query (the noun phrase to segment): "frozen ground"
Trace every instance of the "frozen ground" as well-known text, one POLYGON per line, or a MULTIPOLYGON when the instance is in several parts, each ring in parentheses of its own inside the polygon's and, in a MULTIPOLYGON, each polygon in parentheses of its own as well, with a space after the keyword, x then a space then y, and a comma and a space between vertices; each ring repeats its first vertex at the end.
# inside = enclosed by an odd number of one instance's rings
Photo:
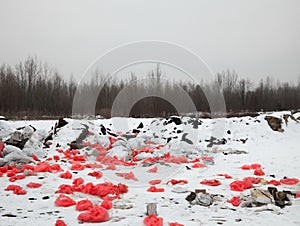
MULTIPOLYGON (((244 208, 240 206, 236 207, 225 201, 235 196, 250 195, 250 188, 242 192, 232 191, 229 184, 235 180, 242 180, 246 177, 260 177, 268 181, 275 179, 280 181, 283 177, 300 178, 300 149, 299 151, 300 125, 289 118, 288 124, 282 123, 283 132, 273 131, 268 125, 264 114, 257 117, 248 117, 224 119, 202 119, 197 122, 189 118, 183 118, 182 123, 177 125, 164 119, 136 119, 116 118, 112 120, 95 120, 81 121, 65 119, 70 123, 63 127, 54 135, 49 148, 42 149, 46 156, 28 165, 34 166, 40 161, 60 165, 62 172, 38 172, 26 175, 26 178, 12 182, 5 172, 0 179, 1 186, 0 195, 0 225, 6 226, 13 225, 55 225, 56 220, 60 219, 70 226, 83 224, 77 218, 80 213, 75 210, 75 206, 67 207, 61 207, 55 206, 55 200, 60 195, 56 192, 61 184, 71 184, 75 178, 83 178, 85 183, 92 182, 96 184, 107 182, 127 184, 128 192, 121 195, 121 198, 113 201, 113 208, 109 210, 110 220, 96 225, 143 225, 147 203, 157 203, 158 216, 163 218, 164 226, 173 221, 187 226, 198 225, 300 225, 300 199, 293 199, 292 206, 287 206, 282 209, 273 205, 272 210, 261 207, 244 208), (71 170, 72 159, 66 159, 64 154, 57 151, 57 149, 65 150, 69 148, 68 143, 75 140, 82 131, 84 125, 88 125, 90 133, 84 141, 84 146, 77 155, 82 155, 87 158, 79 164, 98 163, 102 168, 86 168, 82 170, 71 170), (189 192, 197 189, 204 189, 211 194, 219 194, 224 196, 224 200, 209 207, 197 205, 191 205, 185 199, 189 192), (113 168, 114 163, 106 163, 97 161, 98 150, 96 144, 108 147, 107 155, 112 156, 116 155, 119 159, 127 157, 134 150, 144 150, 139 154, 135 153, 135 166, 117 165, 113 168), (261 163, 265 176, 255 176, 252 170, 242 170, 240 166, 254 163, 261 163), (177 164, 172 161, 159 160, 146 164, 141 163, 150 158, 163 158, 167 159, 168 153, 175 158, 186 157, 189 161, 177 164), (28 192, 24 195, 17 195, 5 190, 10 184, 19 185, 28 192), (149 180, 162 180, 156 187, 164 188, 164 192, 148 192, 149 180), (112 133, 120 132, 116 143, 111 145, 114 141, 108 139, 114 135, 104 134, 101 130, 101 124, 112 133), (222 183, 218 186, 210 186, 199 184, 205 179, 217 179, 222 183), (130 180, 117 176, 116 173, 128 173, 133 172, 137 180, 130 180), (172 185, 166 182, 172 179, 181 179, 188 180, 187 184, 172 185), (88 172, 101 171, 103 175, 100 179, 88 176, 88 172), (72 172, 72 179, 63 179, 59 175, 65 171, 72 172), (40 188, 29 188, 25 186, 30 182, 42 183, 40 188), (124 135, 133 135, 133 129, 137 129, 142 121, 142 125, 135 137, 130 139, 124 135), (198 159, 207 166, 202 168, 192 168, 198 159), (219 173, 226 173, 231 175, 233 179, 226 179, 219 173), (246 151, 246 154, 230 154, 236 150, 246 151), (146 172, 156 166, 158 170, 154 173, 146 172), (203 161, 207 157, 213 158, 214 165, 209 161, 203 161), (59 160, 47 159, 54 156, 59 156, 59 160), (179 189, 188 193, 178 193, 173 191, 179 189), (211 139, 212 135, 216 140, 211 139)), ((0 137, 6 138, 17 128, 26 125, 33 125, 37 130, 37 134, 46 134, 54 125, 56 121, 0 121, 0 137)), ((77 202, 83 199, 88 199, 97 205, 103 201, 100 197, 75 192, 67 195, 77 202)), ((289 190, 300 193, 300 187, 299 183, 295 185, 277 185, 278 190, 289 190)), ((281 118, 288 112, 278 112, 271 115, 281 118)), ((271 185, 254 184, 255 187, 264 189, 271 185)), ((297 118, 300 113, 293 115, 297 118)))

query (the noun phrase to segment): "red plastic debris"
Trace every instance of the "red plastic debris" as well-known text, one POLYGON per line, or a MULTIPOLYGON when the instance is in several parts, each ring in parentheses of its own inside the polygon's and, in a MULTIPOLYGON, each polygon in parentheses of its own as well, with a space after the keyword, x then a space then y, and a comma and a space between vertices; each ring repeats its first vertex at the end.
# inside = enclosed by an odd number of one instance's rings
POLYGON ((257 163, 253 163, 255 164, 251 164, 250 167, 252 169, 260 169, 261 168, 261 164, 257 163))
POLYGON ((85 166, 81 164, 78 162, 74 162, 71 167, 71 170, 77 171, 81 171, 85 169, 85 166))
POLYGON ((282 184, 278 181, 276 180, 271 180, 267 183, 269 184, 273 184, 271 185, 278 186, 282 184))
POLYGON ((159 217, 155 216, 157 215, 152 214, 148 216, 144 219, 144 221, 143 222, 145 226, 163 226, 163 218, 159 217))
MULTIPOLYGON (((247 177, 247 179, 248 179, 254 184, 259 184, 261 182, 262 178, 254 177, 247 177)), ((246 179, 245 177, 244 181, 246 179)))
POLYGON ((102 172, 98 171, 93 171, 95 172, 91 172, 87 174, 90 176, 96 177, 96 179, 100 179, 103 175, 102 172))
POLYGON ((175 222, 169 222, 168 225, 171 226, 183 226, 185 225, 175 222))
POLYGON ((252 168, 248 165, 244 165, 240 167, 242 168, 240 169, 245 170, 250 170, 252 168))
POLYGON ((112 207, 112 201, 108 199, 104 199, 102 203, 101 202, 101 207, 105 208, 106 210, 110 210, 112 207))
POLYGON ((234 191, 243 191, 245 190, 244 183, 243 181, 235 181, 231 183, 230 184, 230 189, 234 191))
POLYGON ((31 182, 26 185, 28 188, 38 188, 42 186, 42 184, 38 183, 31 182))
POLYGON ((76 203, 76 210, 79 211, 84 211, 89 209, 93 207, 93 205, 91 201, 86 199, 87 200, 82 200, 76 203))
POLYGON ((152 180, 148 182, 150 183, 148 184, 154 185, 162 183, 161 182, 161 180, 152 180))
POLYGON ((169 180, 167 183, 167 184, 170 183, 173 185, 175 185, 181 183, 186 184, 189 182, 186 180, 181 180, 171 179, 173 180, 169 180))
POLYGON ((51 168, 50 164, 47 162, 40 162, 35 166, 34 171, 37 172, 50 172, 52 171, 51 168))
POLYGON ((55 156, 54 154, 53 159, 56 161, 60 160, 60 157, 56 155, 55 156))
POLYGON ((218 176, 222 176, 226 178, 227 179, 233 179, 231 178, 233 177, 228 174, 218 174, 218 176))
POLYGON ((193 164, 191 167, 194 168, 203 168, 207 166, 204 164, 198 163, 193 164))
POLYGON ((69 194, 73 194, 74 190, 75 189, 71 186, 66 184, 63 184, 59 186, 59 190, 58 190, 54 193, 60 193, 69 194))
POLYGON ((17 185, 10 185, 6 187, 5 190, 6 191, 13 191, 14 194, 21 195, 25 195, 27 192, 24 190, 23 190, 21 186, 17 185))
POLYGON ((299 181, 297 178, 284 178, 286 179, 282 179, 279 181, 283 184, 288 185, 294 185, 300 182, 299 181))
POLYGON ((300 198, 300 193, 296 193, 296 198, 300 198))
POLYGON ((245 178, 243 179, 244 189, 248 189, 253 187, 253 185, 252 181, 248 178, 245 178))
POLYGON ((218 180, 214 179, 209 179, 211 180, 204 180, 199 183, 201 184, 211 186, 218 186, 222 183, 218 180))
POLYGON ((117 176, 122 177, 128 180, 138 181, 138 180, 135 176, 133 172, 128 172, 130 173, 116 173, 117 176))
POLYGON ((21 195, 25 195, 27 192, 20 187, 17 187, 13 190, 14 194, 21 195))
POLYGON ((83 184, 84 183, 84 179, 82 178, 76 178, 75 180, 74 178, 73 184, 76 188, 77 187, 83 184))
POLYGON ((64 224, 66 223, 62 220, 57 220, 55 224, 55 226, 67 226, 67 224, 64 224))
POLYGON ((16 175, 9 178, 10 183, 11 182, 15 182, 17 180, 21 180, 27 177, 24 175, 16 175))
POLYGON ((264 172, 261 168, 257 168, 256 170, 255 168, 254 175, 258 176, 262 176, 266 174, 264 172))
POLYGON ((38 161, 39 160, 37 156, 33 154, 32 155, 33 160, 38 161))
POLYGON ((55 205, 61 207, 67 207, 71 206, 76 205, 76 202, 74 200, 67 196, 62 194, 60 194, 58 198, 55 201, 55 205))
POLYGON ((226 201, 228 202, 232 204, 232 205, 237 207, 238 206, 240 205, 240 197, 239 196, 235 196, 231 199, 226 201))
POLYGON ((152 173, 156 173, 158 171, 158 167, 156 166, 154 166, 154 167, 148 170, 147 172, 152 173))
POLYGON ((89 222, 93 223, 100 222, 105 222, 109 220, 109 215, 106 209, 100 206, 96 205, 95 205, 87 211, 83 213, 82 213, 78 216, 78 220, 84 222, 89 222))
POLYGON ((60 177, 66 179, 72 179, 72 175, 69 171, 65 171, 67 172, 60 174, 60 177))
POLYGON ((157 188, 156 186, 152 186, 146 190, 149 192, 164 192, 164 188, 157 188))

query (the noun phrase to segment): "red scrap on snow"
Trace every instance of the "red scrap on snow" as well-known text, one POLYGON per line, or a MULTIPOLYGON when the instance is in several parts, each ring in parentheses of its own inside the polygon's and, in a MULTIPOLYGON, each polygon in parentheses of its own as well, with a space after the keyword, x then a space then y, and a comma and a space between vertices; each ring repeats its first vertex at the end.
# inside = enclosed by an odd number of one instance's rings
POLYGON ((169 180, 167 183, 167 184, 170 183, 173 185, 175 185, 181 183, 186 184, 189 182, 186 180, 181 180, 171 179, 173 180, 169 180))
POLYGON ((168 225, 171 226, 183 226, 185 225, 175 222, 169 222, 168 225))
POLYGON ((57 220, 55 224, 55 226, 67 226, 67 224, 62 220, 57 220))
POLYGON ((222 183, 218 180, 214 179, 209 179, 211 180, 204 180, 199 183, 205 185, 210 186, 218 186, 222 183))
POLYGON ((267 183, 269 184, 273 184, 271 185, 278 186, 282 184, 278 181, 276 180, 271 180, 267 183))
POLYGON ((58 198, 55 201, 55 205, 61 207, 67 207, 71 206, 76 205, 76 202, 74 200, 67 196, 62 194, 60 194, 58 198))
POLYGON ((6 191, 13 191, 14 194, 21 195, 25 195, 27 192, 24 190, 23 190, 21 186, 17 185, 10 185, 6 187, 5 190, 6 191))
POLYGON ((96 171, 88 173, 88 175, 97 178, 95 179, 99 179, 103 176, 102 172, 98 171, 96 171))
POLYGON ((86 199, 84 200, 78 201, 76 204, 76 210, 79 211, 84 211, 89 209, 93 207, 93 204, 90 200, 86 199))
POLYGON ((202 168, 206 167, 206 165, 201 163, 196 163, 191 166, 193 168, 202 168))
POLYGON ((164 188, 157 188, 156 186, 152 186, 146 190, 149 192, 164 192, 164 188))
POLYGON ((154 166, 154 167, 148 170, 147 172, 152 173, 156 173, 158 171, 158 167, 156 166, 154 166))
POLYGON ((100 206, 106 209, 106 210, 110 210, 112 207, 112 201, 108 199, 104 199, 100 206))
POLYGON ((236 181, 232 181, 234 182, 230 183, 230 189, 234 191, 244 191, 246 189, 252 188, 253 186, 253 182, 251 181, 257 182, 255 178, 254 179, 250 177, 247 177, 246 179, 245 177, 243 181, 238 180, 236 181))
POLYGON ((157 215, 152 214, 148 216, 144 219, 144 221, 143 222, 145 226, 163 226, 163 218, 159 217, 155 216, 157 215))
POLYGON ((255 168, 254 175, 258 176, 262 176, 266 174, 264 172, 261 168, 257 168, 256 170, 255 168))
POLYGON ((231 199, 226 201, 228 202, 232 204, 232 205, 237 207, 238 206, 240 205, 240 197, 239 196, 235 196, 231 199))
POLYGON ((125 179, 129 180, 138 181, 138 180, 135 176, 133 172, 128 172, 130 173, 116 173, 117 176, 122 177, 125 179))
POLYGON ((96 223, 101 222, 105 222, 109 220, 109 215, 106 209, 100 206, 96 205, 94 205, 94 206, 85 212, 80 214, 79 213, 78 220, 84 222, 96 223))
POLYGON ((28 188, 38 188, 42 186, 42 184, 38 183, 31 182, 26 185, 28 188))
POLYGON ((161 180, 152 180, 148 182, 150 183, 148 184, 154 185, 162 183, 161 182, 161 180))
POLYGON ((69 171, 65 171, 67 172, 60 174, 60 177, 66 179, 72 179, 72 175, 69 171))
POLYGON ((297 178, 285 178, 283 179, 282 180, 281 178, 280 183, 287 185, 294 185, 300 182, 299 181, 297 178))

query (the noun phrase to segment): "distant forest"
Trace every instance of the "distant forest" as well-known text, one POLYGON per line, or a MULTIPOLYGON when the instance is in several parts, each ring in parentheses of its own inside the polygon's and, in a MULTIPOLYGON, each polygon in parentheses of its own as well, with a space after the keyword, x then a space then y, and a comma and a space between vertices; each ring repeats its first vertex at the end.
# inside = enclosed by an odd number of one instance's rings
MULTIPOLYGON (((3 64, 0 68, 0 114, 10 118, 41 118, 64 117, 71 116, 72 112, 72 108, 73 98, 77 88, 77 82, 71 78, 67 80, 54 69, 40 62, 35 58, 29 57, 29 58, 13 67, 8 65, 3 64)), ((201 86, 190 83, 179 82, 176 84, 182 87, 190 96, 199 112, 210 112, 209 106, 203 91, 204 89, 210 90, 217 84, 221 87, 226 103, 227 112, 232 113, 241 113, 264 111, 289 110, 295 110, 300 109, 300 78, 297 84, 291 84, 284 82, 275 82, 271 76, 254 83, 248 79, 241 78, 233 71, 228 70, 223 72, 217 73, 214 83, 202 84, 201 86)), ((130 115, 136 117, 164 117, 177 113, 175 108, 169 102, 157 97, 148 97, 137 102, 131 110, 130 115)), ((97 99, 96 113, 106 117, 110 117, 110 110, 115 99, 118 94, 130 81, 124 80, 120 81, 112 80, 105 81, 105 83, 97 99)), ((162 76, 162 70, 158 67, 149 72, 149 76, 152 78, 153 82, 159 84, 162 76)), ((96 89, 103 79, 97 77, 79 89, 91 90, 96 89)), ((176 93, 176 87, 173 82, 163 87, 164 92, 176 93)), ((142 87, 137 87, 140 93, 145 89, 150 89, 149 84, 143 84, 142 87)))

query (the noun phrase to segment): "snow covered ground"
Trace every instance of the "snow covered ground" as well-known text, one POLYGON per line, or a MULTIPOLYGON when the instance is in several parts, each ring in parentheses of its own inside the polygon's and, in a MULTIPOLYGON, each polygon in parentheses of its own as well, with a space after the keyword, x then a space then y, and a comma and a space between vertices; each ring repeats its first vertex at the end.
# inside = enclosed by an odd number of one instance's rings
MULTIPOLYGON (((109 182, 115 185, 121 183, 128 186, 128 192, 120 195, 120 199, 112 200, 113 207, 108 211, 110 220, 98 224, 105 225, 143 225, 147 203, 156 203, 158 216, 163 218, 164 226, 171 222, 177 222, 183 225, 300 225, 300 199, 294 198, 292 205, 281 208, 274 205, 248 208, 236 207, 226 201, 233 197, 249 195, 251 188, 240 192, 231 190, 229 185, 236 180, 242 180, 246 177, 262 178, 267 182, 271 180, 279 181, 285 177, 300 179, 300 152, 299 148, 300 124, 290 119, 281 125, 285 132, 273 131, 264 118, 267 114, 262 114, 256 117, 246 117, 223 119, 193 119, 185 117, 178 121, 162 119, 143 119, 123 118, 88 120, 82 121, 67 119, 68 124, 60 129, 50 142, 50 148, 40 148, 46 157, 40 157, 23 172, 10 169, 7 173, 2 166, 3 175, 0 179, 0 225, 55 225, 56 219, 61 219, 69 226, 86 224, 78 220, 78 216, 81 212, 75 210, 75 206, 61 207, 55 205, 55 201, 60 194, 56 192, 62 184, 72 185, 75 178, 82 178, 85 185, 91 181, 94 185, 109 182), (192 205, 185 199, 189 192, 204 188, 208 194, 218 194, 224 197, 210 206, 192 205), (84 147, 76 153, 68 152, 70 142, 75 141, 82 131, 88 125, 89 135, 83 141, 84 147), (254 175, 254 170, 242 170, 241 166, 259 163, 265 175, 254 175), (162 180, 156 188, 163 188, 164 192, 148 192, 150 180, 162 180), (5 190, 10 185, 19 185, 27 193, 17 195, 5 190), (45 162, 51 165, 58 164, 63 171, 48 170, 45 163, 45 171, 35 166, 39 163, 41 167, 45 162), (222 183, 218 186, 208 186, 199 183, 206 179, 215 179, 222 183), (172 179, 185 180, 189 183, 174 185, 166 182, 172 179), (8 175, 10 170, 18 175, 26 175, 26 177, 10 181, 14 176, 8 175), (68 170, 72 175, 72 179, 63 179, 60 175, 68 170), (26 187, 31 181, 43 185, 37 188, 26 187), (88 175, 92 172, 102 172, 100 178, 88 175), (231 175, 230 179, 217 175, 225 173, 231 175), (121 173, 129 178, 119 177, 121 173), (157 166, 157 172, 147 172, 150 170, 155 171, 157 166), (133 154, 134 159, 130 161, 133 154)), ((0 121, 0 136, 5 140, 16 129, 30 124, 37 129, 36 133, 41 137, 50 132, 56 121, 0 121)), ((77 202, 84 199, 89 199, 95 204, 101 204, 103 199, 98 196, 87 194, 78 190, 65 194, 77 202)), ((300 183, 293 185, 278 185, 277 189, 300 193, 300 183)), ((277 112, 269 114, 281 118, 291 112, 277 112)), ((253 184, 254 188, 266 189, 271 184, 253 184)), ((300 114, 296 113, 293 117, 298 118, 300 114)))

